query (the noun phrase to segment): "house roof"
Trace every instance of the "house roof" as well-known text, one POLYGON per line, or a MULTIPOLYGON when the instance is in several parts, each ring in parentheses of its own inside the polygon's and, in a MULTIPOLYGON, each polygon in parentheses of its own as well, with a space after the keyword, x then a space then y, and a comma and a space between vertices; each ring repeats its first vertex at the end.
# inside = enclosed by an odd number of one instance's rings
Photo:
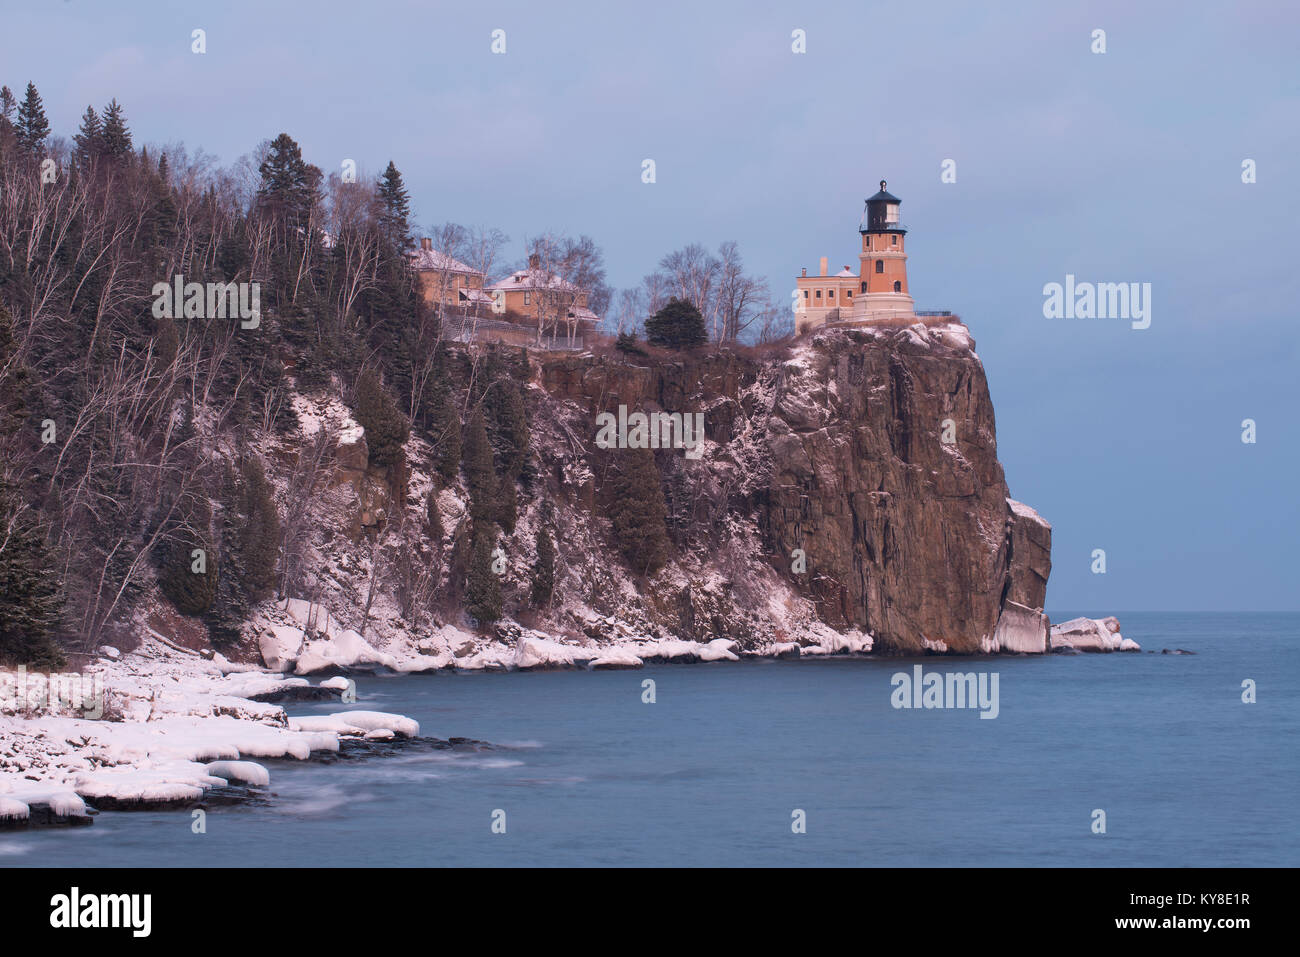
POLYGON ((492 290, 511 290, 554 289, 572 292, 582 291, 576 285, 539 269, 530 268, 518 270, 496 282, 488 284, 485 288, 492 290))
POLYGON ((418 247, 408 250, 407 256, 411 259, 413 267, 417 270, 461 273, 473 275, 482 275, 478 271, 469 266, 438 250, 428 250, 418 247))

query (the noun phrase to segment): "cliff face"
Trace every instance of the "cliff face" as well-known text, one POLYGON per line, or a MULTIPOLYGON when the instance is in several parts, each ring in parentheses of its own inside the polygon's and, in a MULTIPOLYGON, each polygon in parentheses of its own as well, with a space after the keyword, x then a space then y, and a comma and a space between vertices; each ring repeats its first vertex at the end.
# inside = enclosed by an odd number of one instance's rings
POLYGON ((698 464, 671 457, 666 470, 669 487, 684 470, 704 469, 706 494, 725 494, 728 514, 753 517, 761 536, 761 556, 789 587, 812 602, 820 619, 837 629, 856 628, 873 634, 877 651, 1047 651, 1049 625, 1041 613, 1050 566, 1050 526, 1028 507, 1011 501, 996 453, 994 415, 981 362, 964 325, 952 323, 940 326, 824 332, 797 345, 789 359, 768 362, 722 354, 646 368, 586 357, 552 358, 541 365, 541 384, 550 396, 580 405, 589 416, 625 405, 630 409, 705 412, 709 448, 698 464))
MULTIPOLYGON (((983 368, 964 325, 824 332, 766 356, 714 350, 664 359, 542 353, 512 367, 527 410, 530 465, 518 486, 518 521, 510 532, 492 531, 504 620, 478 629, 464 612, 471 523, 464 479, 436 489, 430 436, 411 435, 401 468, 368 466, 366 436, 334 393, 296 396, 301 431, 261 442, 284 528, 284 548, 302 574, 289 600, 261 605, 245 627, 247 656, 271 667, 305 670, 370 662, 403 669, 536 667, 585 661, 612 668, 656 659, 708 660, 743 653, 792 655, 861 651, 914 653, 1047 652, 1049 624, 1041 611, 1050 567, 1050 528, 1030 507, 1011 501, 996 454, 994 419, 983 368), (597 447, 598 413, 628 411, 703 413, 705 440, 690 454, 669 447, 653 453, 671 546, 668 564, 648 578, 634 573, 620 551, 610 517, 626 449, 597 447), (538 531, 544 526, 555 544, 554 597, 541 608, 531 597, 538 531), (438 504, 440 535, 426 518, 430 493, 438 504)), ((456 402, 464 408, 476 368, 473 357, 457 348, 449 374, 456 402)), ((176 617, 153 614, 145 623, 194 648, 204 637, 158 623, 176 617)))

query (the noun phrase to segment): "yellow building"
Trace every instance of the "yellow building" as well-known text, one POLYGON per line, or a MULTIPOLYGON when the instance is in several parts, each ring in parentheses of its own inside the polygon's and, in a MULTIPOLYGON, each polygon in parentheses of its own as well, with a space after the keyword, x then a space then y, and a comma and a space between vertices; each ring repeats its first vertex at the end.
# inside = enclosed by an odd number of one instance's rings
POLYGON ((578 335, 595 331, 601 319, 588 308, 588 291, 577 286, 540 268, 538 256, 529 256, 529 266, 486 286, 485 291, 493 303, 493 312, 523 319, 534 329, 541 325, 546 335, 574 332, 578 335))
POLYGON ((419 248, 410 250, 407 254, 416 273, 419 285, 426 302, 432 305, 440 303, 445 306, 479 306, 484 312, 491 307, 492 297, 484 291, 486 275, 438 250, 432 249, 432 239, 425 237, 420 240, 419 248))

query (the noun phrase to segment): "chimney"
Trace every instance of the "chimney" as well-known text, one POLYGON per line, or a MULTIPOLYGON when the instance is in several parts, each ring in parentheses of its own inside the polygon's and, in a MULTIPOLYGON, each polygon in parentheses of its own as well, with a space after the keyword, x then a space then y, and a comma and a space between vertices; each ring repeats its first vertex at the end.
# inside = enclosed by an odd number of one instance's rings
POLYGON ((807 275, 807 271, 805 266, 802 270, 802 277, 806 277, 807 275))
POLYGON ((529 269, 538 269, 540 265, 540 259, 539 255, 534 253, 529 255, 528 260, 529 269))
POLYGON ((425 251, 431 251, 432 247, 432 242, 430 237, 421 237, 421 249, 425 251))
POLYGON ((828 257, 821 257, 820 262, 820 276, 824 277, 827 276, 828 261, 828 257))

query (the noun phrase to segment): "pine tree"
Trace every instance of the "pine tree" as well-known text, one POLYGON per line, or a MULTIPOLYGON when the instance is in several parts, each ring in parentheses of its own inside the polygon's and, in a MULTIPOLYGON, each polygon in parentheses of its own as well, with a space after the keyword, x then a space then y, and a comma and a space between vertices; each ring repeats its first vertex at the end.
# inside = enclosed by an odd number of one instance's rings
POLYGON ((408 192, 405 188, 401 174, 391 160, 377 185, 377 197, 379 205, 378 219, 380 232, 388 243, 391 250, 403 255, 410 244, 410 228, 409 224, 410 204, 408 192))
POLYGON ((619 333, 615 343, 615 348, 626 354, 644 357, 649 355, 639 343, 634 333, 619 333))
POLYGON ((5 85, 0 88, 0 131, 11 130, 14 122, 17 102, 11 90, 5 85))
POLYGON ((208 557, 209 566, 220 554, 220 572, 217 577, 215 598, 204 616, 214 645, 227 645, 239 641, 254 600, 250 590, 245 551, 244 526, 248 523, 246 491, 234 469, 227 465, 223 470, 220 490, 217 497, 222 506, 217 541, 208 557))
POLYGON ((536 558, 532 572, 531 602, 536 606, 543 607, 550 603, 554 587, 555 563, 555 549, 550 533, 545 525, 540 525, 535 537, 535 546, 536 558))
POLYGON ((50 635, 57 625, 62 605, 59 582, 50 570, 58 567, 58 562, 45 544, 45 537, 36 512, 23 503, 17 490, 0 478, 0 528, 6 531, 0 551, 0 661, 44 667, 61 667, 64 663, 62 654, 50 635))
POLYGON ((462 451, 462 466, 469 495, 469 509, 471 517, 476 523, 484 525, 495 520, 497 509, 495 498, 496 486, 493 457, 481 408, 476 408, 466 425, 462 451))
POLYGON ((19 148, 31 154, 37 154, 42 150, 45 139, 49 136, 50 127, 45 115, 41 98, 34 84, 29 81, 23 102, 18 109, 15 129, 19 148))
POLYGON ((612 500, 609 511, 617 544, 632 570, 649 576, 663 566, 669 557, 670 549, 666 526, 667 511, 662 491, 660 476, 651 449, 627 449, 609 453, 619 457, 612 483, 612 500))
POLYGON ((199 531, 186 527, 164 550, 160 562, 159 585, 164 594, 182 614, 193 616, 202 615, 211 608, 217 593, 219 572, 216 552, 199 531), (202 571, 195 571, 196 563, 200 560, 195 551, 201 551, 202 571))
POLYGON ((130 156, 133 152, 132 137, 126 123, 121 105, 113 98, 103 111, 102 132, 103 153, 111 159, 119 161, 130 156))
POLYGON ((462 452, 462 424, 450 388, 443 381, 438 387, 433 398, 429 433, 434 445, 436 475, 444 487, 454 481, 460 467, 462 452))
POLYGON ((496 505, 495 521, 506 534, 514 531, 517 520, 518 510, 516 481, 507 474, 499 474, 495 499, 496 505))
POLYGON ((0 301, 0 439, 17 432, 22 426, 27 414, 27 396, 31 381, 30 369, 15 359, 16 345, 13 318, 4 304, 0 301))
POLYGON ((498 376, 488 387, 484 400, 490 439, 499 471, 513 481, 521 474, 529 454, 530 431, 520 383, 506 372, 499 361, 489 362, 489 370, 499 372, 498 376))
POLYGON ((103 151, 103 126, 99 116, 92 106, 88 106, 84 115, 78 132, 74 135, 75 149, 74 154, 79 165, 86 169, 95 162, 103 151))
POLYGON ((498 577, 491 569, 493 538, 488 525, 475 525, 473 531, 473 542, 470 562, 466 583, 466 610, 481 625, 486 626, 498 620, 502 612, 502 602, 498 577))
POLYGON ((364 429, 371 463, 378 465, 388 465, 398 460, 409 435, 409 424, 396 403, 386 391, 373 371, 368 369, 361 374, 354 391, 353 408, 357 421, 364 429))
POLYGON ((286 133, 281 133, 272 141, 266 158, 259 168, 261 180, 257 194, 259 207, 267 211, 286 227, 291 229, 305 225, 311 210, 319 198, 319 188, 323 175, 319 168, 305 162, 299 145, 286 133))
POLYGON ((279 519, 270 484, 266 477, 260 459, 250 457, 241 464, 241 524, 239 545, 245 583, 251 598, 257 600, 266 597, 274 588, 279 553, 280 535, 279 519))
POLYGON ((648 341, 654 345, 675 349, 693 348, 707 342, 707 334, 703 316, 692 303, 674 297, 657 312, 646 320, 645 327, 648 341))

